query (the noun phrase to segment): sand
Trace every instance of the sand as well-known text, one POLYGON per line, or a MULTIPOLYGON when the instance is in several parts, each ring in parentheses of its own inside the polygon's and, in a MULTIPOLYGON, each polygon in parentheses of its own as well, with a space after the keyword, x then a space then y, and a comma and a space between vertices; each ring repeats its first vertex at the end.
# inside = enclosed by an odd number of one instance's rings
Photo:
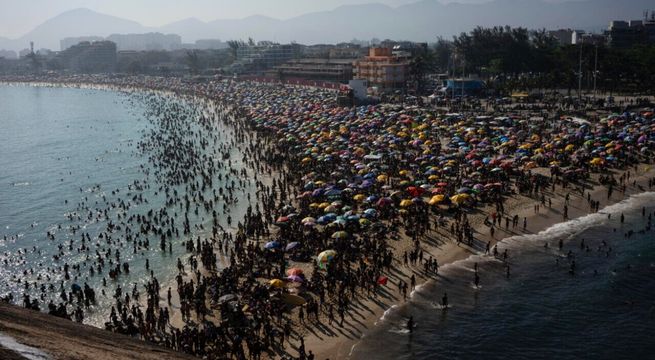
MULTIPOLYGON (((516 228, 505 229, 504 225, 496 230, 494 238, 490 236, 488 227, 483 224, 484 218, 496 210, 492 207, 480 208, 468 214, 469 220, 476 232, 475 237, 478 241, 496 243, 507 237, 528 234, 535 234, 563 221, 562 211, 566 194, 570 193, 568 208, 569 220, 591 213, 586 194, 591 193, 591 198, 600 202, 600 208, 619 202, 633 194, 640 193, 648 190, 648 179, 655 177, 655 170, 649 165, 643 164, 631 169, 632 177, 624 192, 620 192, 620 186, 616 186, 611 198, 607 199, 607 188, 597 183, 598 174, 594 174, 588 183, 584 196, 573 188, 563 189, 558 185, 554 192, 546 191, 546 198, 552 200, 552 208, 541 206, 539 212, 535 212, 534 205, 540 203, 538 199, 516 194, 505 201, 505 211, 512 216, 518 213, 520 220, 516 228), (523 217, 527 217, 527 228, 523 230, 523 217), (633 180, 637 180, 636 186, 631 185, 633 180)), ((404 250, 412 248, 411 239, 404 237, 395 244, 395 271, 387 275, 390 281, 376 298, 361 298, 356 300, 344 323, 344 327, 339 327, 336 321, 331 326, 327 324, 327 319, 321 319, 322 325, 305 329, 305 348, 313 351, 317 359, 344 359, 348 357, 353 347, 369 329, 373 328, 376 323, 391 306, 405 302, 397 289, 397 281, 402 280, 409 284, 412 273, 417 277, 417 284, 433 280, 434 275, 426 276, 421 265, 413 266, 404 266, 401 261, 404 250)), ((427 239, 421 240, 425 258, 429 256, 436 257, 440 266, 477 254, 482 255, 485 250, 472 249, 465 245, 458 246, 445 227, 429 233, 427 239)), ((622 172, 613 171, 617 180, 622 172)), ((296 349, 298 343, 294 342, 292 348, 296 349)), ((500 253, 503 245, 499 244, 500 253)))

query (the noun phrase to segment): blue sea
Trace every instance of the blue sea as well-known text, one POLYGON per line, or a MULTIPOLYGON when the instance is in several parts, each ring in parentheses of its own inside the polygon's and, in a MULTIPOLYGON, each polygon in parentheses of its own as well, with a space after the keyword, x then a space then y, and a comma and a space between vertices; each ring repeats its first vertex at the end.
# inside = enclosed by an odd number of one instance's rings
MULTIPOLYGON (((130 293, 135 283, 144 297, 143 284, 149 279, 149 273, 144 267, 147 258, 162 287, 172 281, 176 273, 177 258, 188 256, 182 241, 190 239, 181 235, 173 240, 173 254, 159 250, 159 237, 154 234, 150 240, 150 249, 133 254, 132 246, 108 246, 97 236, 106 226, 108 220, 118 223, 121 215, 142 214, 165 207, 165 199, 154 176, 148 154, 137 150, 137 144, 157 122, 149 121, 147 107, 143 97, 118 92, 101 90, 0 85, 0 280, 0 297, 13 292, 17 303, 21 302, 23 293, 39 296, 41 284, 53 284, 53 292, 46 287, 47 296, 41 299, 41 310, 51 300, 59 301, 60 288, 69 292, 73 283, 81 285, 86 282, 97 291, 98 304, 87 311, 85 323, 101 326, 107 320, 111 297, 118 286, 130 293), (80 245, 82 231, 91 236, 89 257, 96 258, 95 251, 121 250, 121 262, 129 262, 130 275, 123 274, 111 282, 106 268, 102 275, 89 276, 90 261, 84 261, 87 255, 77 250, 80 245), (111 206, 122 200, 129 201, 135 195, 143 196, 149 203, 134 204, 126 214, 111 206), (87 211, 77 206, 83 202, 96 215, 95 210, 109 208, 108 218, 88 220, 87 211), (64 280, 62 268, 64 263, 81 266, 79 277, 64 280), (142 190, 128 187, 136 181, 151 186, 142 190), (107 287, 100 286, 103 276, 107 281, 107 287), (47 233, 54 234, 54 241, 48 238, 47 233), (59 253, 64 254, 57 260, 52 258, 59 253), (100 289, 105 289, 106 296, 100 295, 100 289), (80 228, 73 234, 73 227, 80 228)), ((211 228, 211 217, 201 211, 199 215, 190 217, 193 237, 204 236, 211 228), (201 224, 205 225, 205 231, 193 227, 201 224)), ((235 221, 243 217, 247 203, 233 207, 231 214, 235 221)), ((222 129, 217 142, 229 142, 232 134, 229 129, 222 129)), ((239 168, 241 156, 238 149, 232 149, 233 165, 239 168)), ((246 190, 254 196, 255 186, 251 182, 246 190)), ((176 222, 182 224, 182 212, 176 222)), ((217 178, 213 185, 221 185, 217 178)), ((228 227, 223 218, 222 226, 228 227)))
POLYGON ((503 261, 489 256, 476 256, 441 267, 438 278, 417 288, 407 303, 387 311, 374 329, 355 345, 351 353, 353 359, 370 359, 373 353, 377 359, 655 359, 655 231, 642 231, 648 224, 648 213, 655 211, 655 192, 640 194, 608 207, 601 212, 556 225, 538 234, 511 237, 498 244, 499 251, 509 250, 510 277, 503 261), (480 286, 474 286, 474 263, 479 265, 480 286), (413 316, 416 326, 411 334, 406 327, 409 316, 413 316), (449 307, 444 311, 441 303, 444 293, 448 293, 449 307), (569 273, 573 259, 576 265, 574 274, 569 273), (620 213, 625 213, 625 224, 620 223, 620 213), (642 207, 646 207, 646 216, 642 216, 642 207), (635 235, 624 237, 632 229, 635 235), (563 249, 558 248, 562 239, 563 249))

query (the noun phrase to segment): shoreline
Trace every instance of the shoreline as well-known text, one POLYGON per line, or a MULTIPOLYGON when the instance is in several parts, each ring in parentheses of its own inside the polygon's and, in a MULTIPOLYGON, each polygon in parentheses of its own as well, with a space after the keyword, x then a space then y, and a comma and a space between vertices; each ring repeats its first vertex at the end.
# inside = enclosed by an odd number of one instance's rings
MULTIPOLYGON (((515 192, 512 196, 507 198, 505 213, 518 216, 527 220, 527 227, 523 231, 520 225, 516 228, 505 229, 502 225, 498 227, 494 237, 489 234, 489 228, 483 223, 484 217, 495 211, 493 206, 477 207, 469 215, 469 220, 475 233, 476 247, 456 244, 455 239, 450 236, 447 226, 428 230, 421 242, 421 252, 438 260, 440 267, 481 253, 479 245, 491 241, 492 246, 498 243, 502 252, 502 240, 509 237, 534 234, 566 220, 559 220, 567 191, 573 196, 569 204, 569 220, 591 213, 586 198, 588 192, 592 199, 600 201, 601 208, 620 201, 631 195, 644 191, 644 181, 648 181, 655 175, 655 171, 645 164, 639 164, 641 173, 637 182, 642 188, 629 186, 625 193, 617 192, 608 200, 603 195, 604 185, 597 184, 591 189, 586 189, 583 196, 578 192, 560 187, 554 191, 546 191, 552 201, 552 206, 536 212, 534 206, 539 200, 515 192)), ((417 278, 416 287, 431 281, 435 274, 427 274, 422 268, 422 261, 417 265, 404 265, 401 261, 403 252, 412 250, 412 239, 401 231, 390 244, 394 254, 394 262, 391 271, 387 274, 390 281, 386 286, 376 287, 376 296, 365 296, 363 290, 359 292, 345 318, 344 327, 325 325, 333 319, 327 319, 324 308, 316 326, 299 326, 299 333, 304 339, 304 346, 315 354, 317 359, 334 359, 347 358, 353 348, 360 340, 379 320, 382 315, 396 306, 401 306, 405 303, 397 288, 398 280, 409 283, 412 275, 417 278)), ((122 91, 119 85, 114 87, 100 84, 89 84, 104 90, 122 91)), ((290 350, 297 351, 299 347, 299 340, 290 339, 290 350)), ((247 133, 253 136, 259 136, 257 131, 249 129, 247 133)), ((597 182, 598 174, 593 174, 591 184, 597 182)), ((170 91, 173 96, 191 96, 170 91)), ((152 91, 154 90, 132 88, 133 91, 152 91)), ((271 178, 283 178, 282 174, 276 173, 271 178)), ((67 86, 57 82, 54 86, 67 86)), ((19 83, 29 87, 31 83, 19 83)), ((613 171, 617 177, 621 171, 613 171)), ((71 87, 85 88, 81 85, 71 87)), ((412 293, 408 296, 411 302, 412 293)), ((298 319, 294 316, 294 323, 298 319)))
MULTIPOLYGON (((232 113, 235 108, 205 96, 176 91, 172 89, 152 89, 147 87, 127 86, 119 84, 86 82, 77 83, 63 82, 0 81, 0 86, 42 87, 56 89, 60 88, 84 90, 105 91, 131 95, 135 94, 159 96, 182 102, 189 106, 202 108, 202 115, 207 117, 214 116, 214 120, 231 131, 230 141, 236 139, 236 120, 232 113)), ((166 304, 168 287, 172 289, 172 301, 169 306, 172 311, 172 315, 169 321, 170 325, 180 329, 186 326, 188 321, 196 321, 195 313, 190 319, 184 320, 179 312, 181 307, 179 295, 176 291, 176 274, 174 260, 170 260, 171 279, 162 283, 159 295, 160 303, 166 304)), ((258 191, 256 181, 260 181, 265 186, 270 186, 274 179, 280 179, 280 174, 277 172, 258 174, 251 164, 242 161, 240 157, 244 155, 243 143, 239 143, 235 148, 239 153, 237 159, 241 164, 241 168, 251 175, 253 195, 258 191)), ((182 278, 184 283, 198 281, 196 274, 190 267, 188 260, 192 258, 198 259, 200 255, 196 252, 188 252, 179 257, 185 266, 182 278)), ((230 239, 236 236, 239 230, 237 224, 244 220, 240 217, 229 227, 226 223, 222 232, 230 239)), ((226 253, 215 247, 214 249, 218 254, 218 271, 230 265, 226 253)), ((231 205, 229 215, 235 208, 242 207, 244 214, 246 206, 263 206, 262 199, 257 199, 253 196, 254 203, 243 202, 231 205)), ((193 229, 188 239, 193 239, 197 237, 212 238, 211 230, 193 229)), ((202 266, 198 268, 202 278, 211 275, 211 271, 202 266)), ((138 302, 140 308, 145 309, 149 300, 145 297, 141 297, 138 302)), ((259 135, 254 132, 244 132, 248 139, 256 139, 259 135)), ((106 331, 103 323, 84 324, 106 331)), ((151 279, 147 271, 143 271, 141 279, 148 281, 151 279)), ((211 219, 207 219, 203 225, 211 225, 211 219)), ((153 342, 145 341, 151 344, 157 345, 153 342)))
MULTIPOLYGON (((557 190, 554 194, 553 206, 535 213, 533 206, 538 200, 519 195, 523 199, 515 199, 516 206, 515 211, 521 218, 526 217, 528 226, 525 231, 521 229, 507 231, 503 230, 493 238, 488 234, 479 234, 479 239, 492 242, 492 246, 498 244, 500 250, 506 238, 528 235, 537 235, 544 230, 561 223, 572 221, 594 212, 590 211, 586 198, 578 193, 569 201, 569 218, 564 220, 559 210, 565 201, 565 193, 557 190)), ((342 335, 332 339, 334 343, 326 343, 316 336, 310 337, 305 342, 308 348, 317 349, 315 353, 317 359, 347 359, 354 348, 379 321, 383 321, 383 318, 388 311, 396 311, 398 307, 405 305, 412 300, 413 292, 405 301, 397 294, 389 304, 369 299, 359 303, 363 309, 373 309, 364 316, 355 320, 360 325, 355 327, 357 336, 349 337, 342 335)), ((597 185, 592 189, 585 192, 590 194, 592 199, 600 199, 601 205, 598 212, 602 212, 604 208, 622 201, 634 195, 650 191, 647 187, 649 179, 655 178, 655 171, 649 164, 639 164, 641 174, 636 178, 637 186, 627 186, 625 193, 615 192, 609 200, 606 196, 607 190, 603 185, 597 185), (644 171, 643 167, 650 168, 644 171)), ((447 242, 441 246, 429 246, 425 251, 439 260, 440 267, 468 259, 472 256, 493 256, 484 254, 484 252, 473 252, 470 248, 460 247, 451 242, 447 242)), ((410 267, 399 267, 399 278, 408 281, 412 274, 421 276, 422 283, 417 284, 417 288, 434 282, 434 278, 425 276, 423 272, 418 272, 410 267)), ((520 261, 520 258, 512 260, 520 261)))

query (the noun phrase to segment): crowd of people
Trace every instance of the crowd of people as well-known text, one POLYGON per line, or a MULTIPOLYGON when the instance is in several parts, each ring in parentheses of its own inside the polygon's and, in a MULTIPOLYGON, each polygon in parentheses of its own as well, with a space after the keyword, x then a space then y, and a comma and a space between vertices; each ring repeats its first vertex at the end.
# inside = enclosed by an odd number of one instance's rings
MULTIPOLYGON (((209 359, 229 357, 259 359, 265 352, 287 356, 311 359, 315 356, 304 348, 303 327, 343 326, 354 300, 379 296, 395 266, 412 266, 430 276, 438 274, 438 260, 423 254, 425 236, 440 228, 450 235, 443 237, 475 252, 490 253, 492 243, 481 240, 481 231, 493 235, 496 228, 526 226, 526 221, 505 209, 506 199, 520 193, 546 205, 545 191, 558 185, 565 189, 585 186, 591 174, 650 162, 655 142, 655 124, 652 111, 627 112, 584 119, 569 117, 548 106, 499 113, 488 107, 472 106, 463 113, 447 113, 426 107, 383 104, 346 108, 337 106, 333 90, 226 80, 190 82, 175 78, 86 76, 49 78, 9 78, 4 81, 91 86, 127 90, 144 102, 153 125, 136 147, 150 165, 142 169, 146 179, 135 180, 121 200, 106 201, 103 209, 82 200, 71 214, 71 220, 104 222, 107 228, 94 239, 79 226, 70 228, 81 239, 61 245, 53 258, 53 271, 62 273, 58 286, 44 278, 40 284, 25 282, 25 289, 33 288, 43 293, 60 293, 61 303, 48 305, 49 313, 83 322, 85 310, 97 302, 96 290, 76 284, 88 277, 103 277, 100 296, 114 299, 106 328, 209 359), (153 252, 173 254, 173 244, 181 239, 188 256, 172 260, 179 271, 174 284, 162 286, 151 269, 144 289, 111 288, 111 280, 131 271, 127 253, 147 258, 153 252), (165 196, 165 205, 142 213, 130 212, 131 207, 148 205, 147 190, 165 196), (491 208, 483 229, 468 221, 471 209, 491 208), (87 255, 83 263, 59 264, 57 258, 74 249, 87 255), (244 218, 232 219, 230 209, 248 203, 244 218), (395 246, 402 238, 410 245, 404 248, 395 246), (251 199, 249 186, 257 188, 251 199), (63 284, 73 284, 69 292, 63 284)), ((25 293, 23 301, 26 307, 40 309, 39 300, 25 293)), ((602 181, 611 188, 617 181, 609 174, 602 181)), ((399 290, 407 293, 407 283, 398 282, 399 290)), ((494 247, 495 256, 508 256, 494 247)))

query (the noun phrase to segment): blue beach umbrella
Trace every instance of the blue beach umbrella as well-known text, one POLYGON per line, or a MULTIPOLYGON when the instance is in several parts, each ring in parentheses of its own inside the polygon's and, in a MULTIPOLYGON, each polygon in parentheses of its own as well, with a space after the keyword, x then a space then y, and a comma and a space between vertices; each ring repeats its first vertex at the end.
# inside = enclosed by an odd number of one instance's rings
POLYGON ((266 243, 264 247, 270 250, 279 248, 280 246, 279 242, 275 241, 271 241, 271 242, 266 243))

